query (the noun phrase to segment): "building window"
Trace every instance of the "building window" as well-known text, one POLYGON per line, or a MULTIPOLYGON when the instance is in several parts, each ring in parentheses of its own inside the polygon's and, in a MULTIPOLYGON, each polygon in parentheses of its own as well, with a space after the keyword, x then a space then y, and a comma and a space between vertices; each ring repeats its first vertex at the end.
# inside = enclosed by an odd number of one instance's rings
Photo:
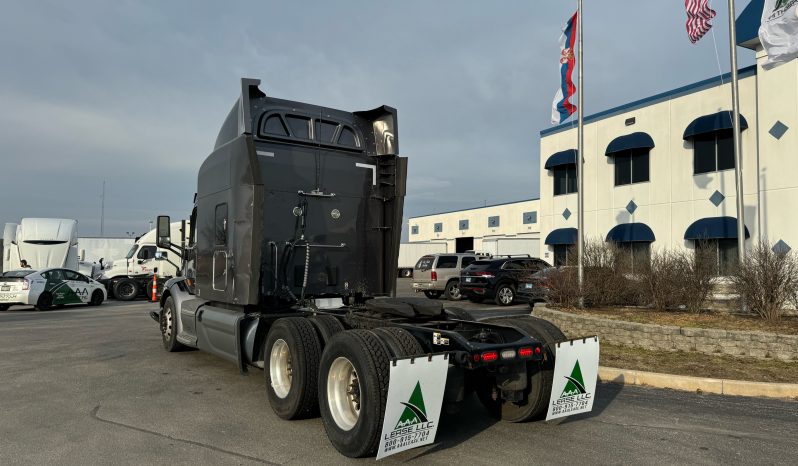
POLYGON ((615 186, 618 186, 649 181, 649 155, 650 149, 646 148, 641 148, 620 152, 613 154, 615 169, 615 186))
POLYGON ((568 265, 569 258, 571 251, 572 245, 558 244, 558 245, 552 245, 554 257, 554 266, 557 267, 568 265))
POLYGON ((735 167, 733 138, 733 134, 732 130, 722 130, 716 132, 696 136, 693 138, 694 160, 694 174, 699 174, 731 169, 735 167))
POLYGON ((492 217, 488 217, 488 228, 496 228, 500 226, 500 217, 498 216, 490 216, 492 217))
POLYGON ((717 276, 727 276, 733 273, 739 262, 738 249, 738 242, 736 238, 729 238, 727 239, 718 239, 702 240, 696 243, 696 254, 699 254, 698 259, 709 261, 717 276))
POLYGON ((435 223, 434 226, 434 232, 437 233, 441 233, 443 229, 443 224, 441 223, 435 223))
POLYGON ((557 167, 551 169, 554 179, 554 196, 573 193, 577 193, 577 186, 576 165, 565 165, 557 167))
POLYGON ((525 212, 522 217, 523 219, 523 224, 536 224, 537 222, 537 214, 536 210, 531 212, 525 212))
POLYGON ((419 227, 417 226, 411 226, 411 234, 413 235, 417 235, 419 232, 419 227))
POLYGON ((460 220, 459 223, 459 230, 468 230, 469 228, 469 220, 460 220))
POLYGON ((626 261, 633 273, 644 270, 650 263, 650 243, 646 242, 620 242, 615 244, 619 251, 619 255, 622 260, 626 261))

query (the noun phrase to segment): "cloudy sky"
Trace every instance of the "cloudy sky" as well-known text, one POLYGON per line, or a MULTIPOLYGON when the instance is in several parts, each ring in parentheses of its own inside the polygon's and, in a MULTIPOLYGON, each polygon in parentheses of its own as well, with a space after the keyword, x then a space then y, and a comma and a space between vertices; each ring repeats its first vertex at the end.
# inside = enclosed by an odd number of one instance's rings
MULTIPOLYGON (((399 109, 401 153, 411 158, 405 211, 408 216, 537 197, 539 188, 539 131, 549 127, 551 101, 558 84, 558 38, 563 24, 576 8, 576 1, 532 0, 486 2, 449 0, 385 2, 347 0, 323 1, 48 1, 1 0, 0 27, 0 190, 0 222, 17 222, 25 216, 78 218, 81 236, 99 235, 102 182, 106 180, 105 235, 143 234, 159 212, 179 218, 189 214, 198 167, 211 149, 220 125, 237 95, 240 77, 261 78, 263 90, 272 96, 354 111, 387 104, 399 109)), ((719 74, 712 34, 693 46, 685 36, 683 1, 586 0, 585 5, 585 112, 592 113, 719 74)), ((714 30, 723 71, 729 71, 726 1, 713 0, 718 13, 714 30)), ((753 63, 753 52, 740 48, 740 66, 753 63)), ((749 1, 737 1, 738 15, 749 1)))

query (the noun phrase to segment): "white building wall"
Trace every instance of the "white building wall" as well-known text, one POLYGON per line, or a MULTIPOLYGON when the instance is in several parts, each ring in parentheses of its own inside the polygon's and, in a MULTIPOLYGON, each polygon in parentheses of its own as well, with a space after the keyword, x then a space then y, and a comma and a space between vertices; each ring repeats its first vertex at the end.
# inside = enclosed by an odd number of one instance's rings
POLYGON ((408 224, 408 242, 447 242, 449 251, 456 251, 456 237, 474 237, 474 250, 495 253, 494 248, 499 247, 499 253, 508 254, 504 251, 524 249, 527 244, 531 247, 529 255, 538 255, 540 248, 540 200, 528 200, 524 201, 410 218, 408 224), (509 243, 505 241, 497 244, 497 239, 534 239, 534 243, 509 243), (524 214, 534 212, 536 223, 524 224, 524 214), (499 216, 499 224, 496 228, 489 226, 489 217, 499 216), (459 227, 461 221, 468 221, 468 229, 462 231, 459 227), (434 232, 435 223, 442 223, 442 232, 434 232), (418 233, 414 233, 414 226, 418 229, 418 233))
MULTIPOLYGON (((693 243, 683 239, 685 231, 691 223, 701 218, 724 216, 736 217, 736 190, 734 169, 693 176, 693 143, 682 139, 685 128, 696 118, 732 108, 730 84, 727 79, 724 84, 673 96, 665 100, 618 113, 585 125, 585 238, 603 240, 613 226, 624 223, 641 222, 651 227, 657 239, 651 248, 691 248, 693 243), (638 131, 648 133, 656 143, 650 154, 650 182, 615 187, 613 158, 604 156, 607 146, 614 138, 638 131), (718 207, 708 200, 716 190, 726 197, 718 207), (631 200, 638 206, 632 215, 625 209, 631 200), (625 120, 634 117, 636 123, 626 127, 625 120)), ((781 239, 792 247, 798 247, 798 220, 790 212, 790 206, 798 204, 798 158, 795 153, 798 134, 798 66, 795 61, 766 72, 760 67, 765 55, 759 52, 757 73, 740 79, 740 112, 747 120, 748 128, 742 132, 743 167, 745 202, 745 223, 751 235, 748 245, 764 236, 774 243, 781 239), (777 120, 791 128, 778 140, 768 133, 777 120)), ((553 173, 543 168, 550 154, 576 147, 577 132, 575 127, 541 137, 541 238, 556 228, 577 227, 577 194, 553 196, 553 173), (562 215, 566 208, 573 214, 567 219, 562 215)), ((551 248, 544 245, 544 259, 551 248)))

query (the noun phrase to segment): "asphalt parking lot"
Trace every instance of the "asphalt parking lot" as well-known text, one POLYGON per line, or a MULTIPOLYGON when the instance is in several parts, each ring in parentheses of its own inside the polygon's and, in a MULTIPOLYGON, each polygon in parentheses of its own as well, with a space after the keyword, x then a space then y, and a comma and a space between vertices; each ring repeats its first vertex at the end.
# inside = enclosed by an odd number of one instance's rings
MULTIPOLYGON (((0 464, 288 464, 329 464, 368 463, 375 459, 349 460, 339 455, 327 441, 320 419, 289 422, 278 419, 268 406, 262 373, 240 376, 235 366, 202 352, 164 353, 157 327, 147 314, 153 304, 110 301, 98 308, 80 307, 41 312, 19 307, 0 315, 0 464)), ((793 464, 798 444, 798 402, 725 397, 601 384, 593 413, 564 420, 513 425, 497 422, 486 416, 476 399, 465 402, 461 413, 444 415, 435 445, 395 455, 387 463, 412 461, 427 464, 568 464, 588 462, 599 464, 706 464, 735 463, 793 464)))

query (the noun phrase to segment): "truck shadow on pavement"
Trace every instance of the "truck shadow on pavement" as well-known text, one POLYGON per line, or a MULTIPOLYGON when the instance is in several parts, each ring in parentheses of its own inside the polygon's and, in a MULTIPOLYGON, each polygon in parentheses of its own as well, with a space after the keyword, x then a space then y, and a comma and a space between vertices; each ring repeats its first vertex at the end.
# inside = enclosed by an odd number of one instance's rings
POLYGON ((561 420, 560 424, 565 424, 570 422, 593 418, 601 415, 607 407, 609 407, 622 391, 624 386, 616 383, 597 383, 596 388, 596 395, 591 412, 571 416, 561 420))

